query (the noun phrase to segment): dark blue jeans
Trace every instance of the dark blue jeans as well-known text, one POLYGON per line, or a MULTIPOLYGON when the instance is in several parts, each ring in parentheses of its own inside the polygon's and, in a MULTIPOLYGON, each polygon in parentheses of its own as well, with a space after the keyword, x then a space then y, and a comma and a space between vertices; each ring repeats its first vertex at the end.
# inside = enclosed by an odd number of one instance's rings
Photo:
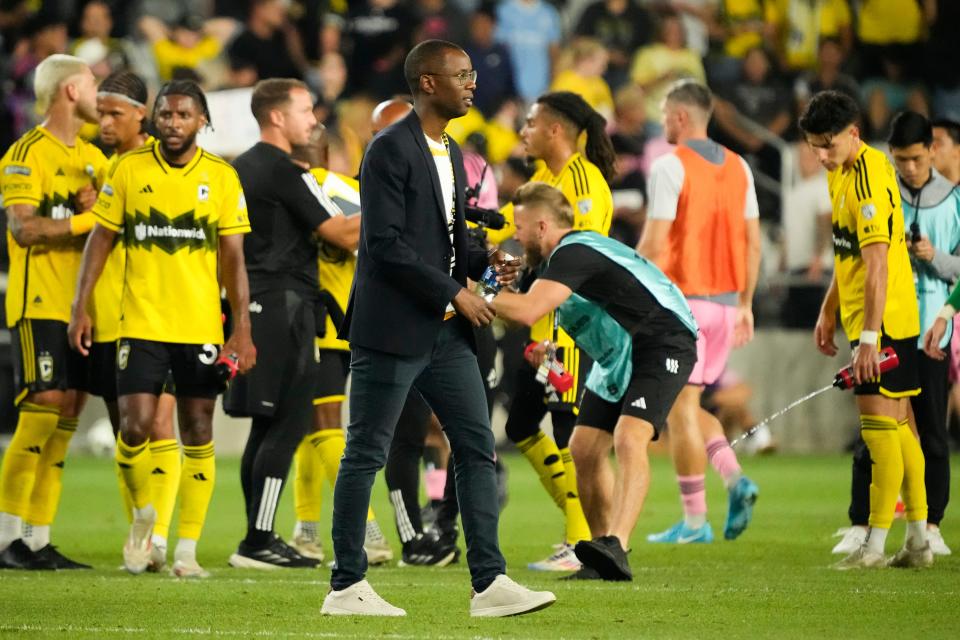
POLYGON ((477 592, 483 591, 500 574, 505 573, 505 561, 498 547, 498 512, 493 435, 490 428, 483 383, 475 356, 455 320, 445 322, 430 352, 419 356, 401 356, 355 346, 351 350, 352 381, 349 399, 350 421, 347 432, 346 445, 335 486, 332 536, 336 563, 330 583, 335 590, 341 590, 364 579, 367 563, 363 547, 367 512, 376 473, 384 466, 397 422, 411 386, 417 389, 437 415, 449 440, 454 457, 454 469, 472 583, 477 592))

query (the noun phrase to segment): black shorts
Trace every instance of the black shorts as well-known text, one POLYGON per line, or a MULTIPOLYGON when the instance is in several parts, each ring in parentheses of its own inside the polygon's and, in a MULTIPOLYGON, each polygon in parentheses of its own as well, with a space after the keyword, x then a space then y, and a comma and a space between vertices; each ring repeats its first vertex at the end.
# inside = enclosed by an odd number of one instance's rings
POLYGON ((346 383, 350 364, 350 351, 327 349, 320 349, 317 367, 317 378, 313 401, 313 405, 341 402, 345 400, 346 383))
MULTIPOLYGON (((918 336, 902 339, 892 339, 882 334, 878 349, 893 347, 899 359, 899 366, 881 375, 880 380, 854 386, 854 395, 881 395, 891 398, 897 398, 915 396, 920 394, 918 354, 918 336)), ((851 348, 855 350, 859 341, 851 342, 851 348)))
POLYGON ((89 351, 89 368, 85 390, 89 393, 99 397, 108 402, 114 402, 117 398, 117 341, 108 342, 94 342, 89 351))
POLYGON ((589 390, 585 392, 580 408, 577 425, 597 428, 612 433, 621 415, 635 417, 651 423, 655 429, 654 440, 658 438, 676 398, 685 385, 697 361, 696 339, 688 332, 660 336, 636 338, 633 345, 633 367, 631 379, 623 396, 619 402, 610 402, 589 390))
POLYGON ((67 323, 55 320, 21 319, 11 331, 13 357, 14 379, 17 391, 16 402, 19 403, 28 393, 54 390, 83 389, 87 378, 88 363, 85 357, 70 348, 67 335, 67 323))
POLYGON ((238 377, 232 381, 224 397, 224 411, 234 417, 249 417, 256 416, 271 417, 275 414, 282 391, 288 390, 293 383, 306 386, 305 398, 316 390, 317 365, 315 340, 316 336, 315 312, 316 300, 305 293, 291 290, 271 290, 251 295, 251 304, 260 310, 251 314, 252 339, 257 349, 257 364, 248 374, 238 377))
POLYGON ((214 399, 226 387, 218 377, 214 366, 219 354, 220 346, 212 344, 179 344, 129 338, 120 338, 117 349, 117 392, 119 396, 141 393, 149 393, 158 396, 166 390, 168 378, 171 374, 179 397, 214 399))

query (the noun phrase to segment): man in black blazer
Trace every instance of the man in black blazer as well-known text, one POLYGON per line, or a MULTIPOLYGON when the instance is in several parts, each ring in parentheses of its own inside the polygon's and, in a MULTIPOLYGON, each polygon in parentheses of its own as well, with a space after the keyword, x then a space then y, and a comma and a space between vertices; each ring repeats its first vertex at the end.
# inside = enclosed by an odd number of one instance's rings
MULTIPOLYGON (((405 59, 404 72, 414 98, 414 112, 381 132, 370 144, 361 168, 361 234, 355 279, 340 335, 351 342, 350 425, 334 493, 333 542, 337 560, 322 611, 327 614, 403 616, 406 612, 384 601, 365 580, 366 558, 363 549, 366 514, 375 475, 384 464, 397 421, 411 385, 422 394, 444 426, 454 454, 456 478, 474 594, 470 603, 471 616, 506 616, 539 610, 555 602, 553 593, 529 591, 507 578, 497 536, 498 516, 493 440, 471 327, 488 325, 494 318, 493 307, 465 287, 468 274, 477 280, 489 262, 484 251, 469 250, 463 210, 466 179, 459 147, 443 133, 449 120, 467 114, 477 80, 469 58, 458 45, 431 39, 416 46, 405 59)), ((495 260, 502 282, 513 281, 518 267, 495 260)))

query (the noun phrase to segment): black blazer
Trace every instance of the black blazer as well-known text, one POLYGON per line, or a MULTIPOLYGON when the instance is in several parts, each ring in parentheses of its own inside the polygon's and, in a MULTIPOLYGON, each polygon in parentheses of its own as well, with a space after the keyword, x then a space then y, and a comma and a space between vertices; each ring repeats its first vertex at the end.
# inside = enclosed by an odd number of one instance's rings
MULTIPOLYGON (((455 142, 449 141, 455 179, 455 204, 454 242, 451 246, 438 173, 417 114, 413 110, 409 115, 380 132, 371 142, 362 163, 360 176, 361 224, 357 266, 348 305, 338 336, 355 345, 404 356, 422 355, 429 352, 441 327, 446 306, 466 283, 467 275, 478 280, 487 263, 486 253, 481 248, 469 246, 464 215, 464 190, 467 184, 462 155, 455 142), (450 261, 454 253, 457 257, 452 278, 450 274, 450 261)), ((456 322, 473 346, 475 342, 470 324, 458 315, 449 322, 456 322)))

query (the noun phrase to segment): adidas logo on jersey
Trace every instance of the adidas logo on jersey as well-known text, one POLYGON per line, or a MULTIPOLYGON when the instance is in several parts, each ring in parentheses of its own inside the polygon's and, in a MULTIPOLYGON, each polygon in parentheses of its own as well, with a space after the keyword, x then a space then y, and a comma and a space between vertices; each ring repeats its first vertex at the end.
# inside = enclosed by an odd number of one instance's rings
POLYGON ((637 408, 644 409, 648 409, 644 397, 640 397, 632 402, 630 406, 637 408))
POLYGON ((140 193, 153 193, 152 187, 148 184, 147 185, 141 188, 139 192, 140 193))
POLYGON ((33 299, 33 303, 36 304, 42 304, 43 300, 42 300, 41 296, 38 295, 33 299))
POLYGON ((65 174, 62 168, 58 168, 55 175, 58 176, 65 176, 65 174))

